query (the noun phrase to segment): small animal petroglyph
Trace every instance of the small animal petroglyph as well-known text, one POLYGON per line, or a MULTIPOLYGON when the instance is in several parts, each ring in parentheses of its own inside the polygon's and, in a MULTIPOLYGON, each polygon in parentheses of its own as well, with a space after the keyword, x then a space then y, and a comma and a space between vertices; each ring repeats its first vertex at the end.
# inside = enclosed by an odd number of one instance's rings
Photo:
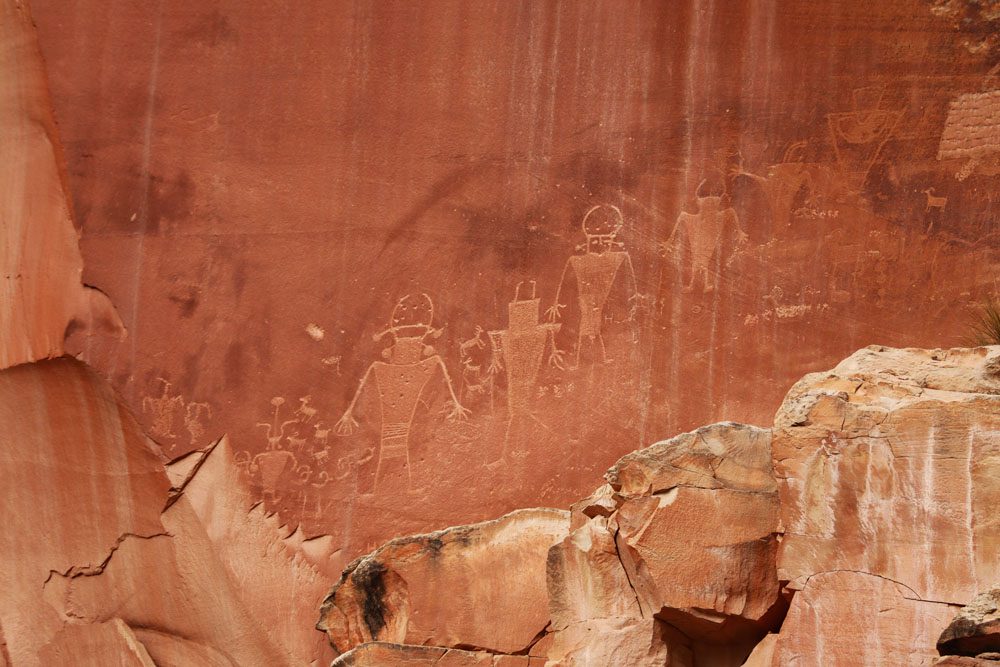
POLYGON ((316 415, 317 410, 309 405, 312 396, 307 395, 307 396, 299 398, 300 406, 294 413, 303 423, 307 423, 316 415))
POLYGON ((922 191, 926 196, 926 201, 925 212, 929 212, 933 208, 943 211, 946 206, 948 201, 947 197, 934 196, 934 188, 929 188, 922 191))
POLYGON ((329 435, 332 429, 330 428, 325 428, 324 422, 318 421, 314 426, 314 440, 318 446, 327 446, 329 435))

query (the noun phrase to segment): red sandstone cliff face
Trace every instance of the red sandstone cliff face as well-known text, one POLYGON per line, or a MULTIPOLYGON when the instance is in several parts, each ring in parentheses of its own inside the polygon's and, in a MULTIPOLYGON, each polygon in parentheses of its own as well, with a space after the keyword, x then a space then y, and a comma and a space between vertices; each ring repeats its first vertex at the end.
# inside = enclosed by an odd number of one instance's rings
POLYGON ((8 0, 0 4, 0 129, 4 135, 0 147, 0 161, 3 165, 0 180, 0 356, 0 368, 60 355, 65 351, 86 352, 95 350, 94 336, 113 339, 123 333, 119 319, 104 294, 81 285, 83 262, 78 244, 78 234, 71 221, 71 205, 60 142, 53 118, 48 86, 28 8, 24 3, 8 0))
POLYGON ((965 306, 995 290, 996 243, 991 221, 999 159, 995 19, 982 5, 950 1, 816 4, 621 3, 301 4, 293 14, 264 3, 37 1, 0 0, 0 444, 1 665, 324 665, 451 665, 791 665, 928 664, 982 666, 995 663, 998 545, 997 350, 866 349, 792 387, 769 428, 719 422, 640 449, 651 440, 724 417, 768 424, 787 387, 808 370, 832 364, 864 341, 936 345, 962 334, 965 306))
POLYGON ((478 521, 529 505, 568 506, 621 456, 660 438, 724 419, 766 424, 793 381, 870 343, 932 347, 962 344, 966 308, 993 290, 996 96, 995 53, 975 46, 993 30, 988 21, 963 22, 940 3, 921 0, 757 3, 654 2, 298 3, 292 16, 274 2, 33 0, 32 7, 64 153, 70 205, 81 232, 84 280, 110 296, 129 336, 92 344, 90 360, 111 378, 150 435, 174 458, 226 435, 258 498, 290 524, 335 537, 341 566, 395 535, 478 521), (403 516, 382 511, 401 502, 409 509, 403 516))

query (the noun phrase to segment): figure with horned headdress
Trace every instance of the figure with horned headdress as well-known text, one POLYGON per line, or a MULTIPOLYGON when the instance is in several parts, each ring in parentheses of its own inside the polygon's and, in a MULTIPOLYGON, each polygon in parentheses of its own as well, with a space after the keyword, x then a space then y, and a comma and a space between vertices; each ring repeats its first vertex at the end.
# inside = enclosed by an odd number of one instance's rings
POLYGON ((343 416, 336 424, 337 435, 350 435, 359 425, 352 415, 357 402, 373 376, 380 404, 381 422, 375 477, 376 486, 385 459, 401 458, 406 468, 408 483, 412 490, 412 474, 409 457, 410 432, 421 396, 438 369, 452 399, 448 419, 465 419, 470 412, 461 405, 444 362, 427 340, 441 336, 442 330, 433 328, 434 307, 431 298, 426 294, 404 296, 398 300, 393 309, 388 328, 372 337, 376 342, 388 338, 391 344, 381 352, 385 361, 374 361, 365 372, 354 395, 343 416))

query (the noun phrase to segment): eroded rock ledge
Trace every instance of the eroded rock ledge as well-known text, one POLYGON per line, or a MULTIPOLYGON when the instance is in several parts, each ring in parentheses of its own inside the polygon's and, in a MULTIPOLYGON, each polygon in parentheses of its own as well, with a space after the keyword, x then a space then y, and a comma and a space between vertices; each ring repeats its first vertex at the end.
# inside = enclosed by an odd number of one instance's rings
POLYGON ((923 350, 868 347, 827 372, 808 375, 791 389, 771 429, 732 423, 712 424, 625 456, 605 474, 606 483, 565 513, 547 509, 521 510, 497 520, 394 541, 353 563, 326 599, 319 624, 341 655, 335 665, 447 664, 452 665, 658 665, 713 666, 919 664, 991 665, 997 648, 995 585, 1000 577, 1000 413, 1000 348, 923 350), (977 600, 952 622, 961 606, 977 600))

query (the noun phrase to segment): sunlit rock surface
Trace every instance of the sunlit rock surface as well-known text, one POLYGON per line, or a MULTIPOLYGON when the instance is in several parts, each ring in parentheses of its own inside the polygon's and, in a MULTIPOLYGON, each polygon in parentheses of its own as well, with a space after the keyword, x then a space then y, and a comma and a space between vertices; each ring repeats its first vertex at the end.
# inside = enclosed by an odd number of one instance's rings
POLYGON ((0 368, 63 354, 66 333, 75 333, 68 346, 78 353, 95 350, 94 334, 114 339, 124 333, 114 308, 102 293, 81 285, 83 263, 71 214, 72 206, 61 144, 52 112, 45 71, 27 4, 14 0, 0 1, 0 209, 0 368))
POLYGON ((842 569, 880 576, 898 583, 917 599, 963 605, 1000 578, 1000 489, 995 481, 1000 475, 1000 354, 996 348, 944 350, 896 350, 874 347, 857 352, 829 372, 811 374, 793 387, 776 418, 773 447, 785 535, 779 559, 779 576, 796 587, 814 574, 842 569))
POLYGON ((907 349, 974 344, 968 325, 997 288, 996 178, 1000 175, 1000 18, 991 3, 956 0, 673 2, 296 3, 145 2, 0 0, 0 562, 0 665, 399 665, 764 667, 997 664, 995 588, 1000 578, 1000 348, 907 349))
POLYGON ((452 528, 444 531, 394 540, 350 564, 324 603, 318 627, 329 635, 332 645, 344 652, 359 644, 373 641, 454 648, 474 647, 495 653, 528 653, 547 633, 549 621, 545 583, 548 548, 565 535, 568 528, 568 512, 551 509, 520 510, 490 522, 452 528))
POLYGON ((294 545, 286 544, 274 518, 263 515, 225 475, 225 442, 214 448, 182 488, 173 490, 155 444, 149 441, 103 379, 77 361, 60 359, 0 370, 0 421, 3 425, 0 470, 5 486, 0 518, 5 528, 0 544, 4 559, 0 616, 5 652, 13 665, 106 664, 116 655, 127 664, 185 665, 324 664, 333 654, 312 628, 317 607, 331 584, 294 545), (227 529, 238 534, 224 532, 218 521, 224 516, 227 529))

